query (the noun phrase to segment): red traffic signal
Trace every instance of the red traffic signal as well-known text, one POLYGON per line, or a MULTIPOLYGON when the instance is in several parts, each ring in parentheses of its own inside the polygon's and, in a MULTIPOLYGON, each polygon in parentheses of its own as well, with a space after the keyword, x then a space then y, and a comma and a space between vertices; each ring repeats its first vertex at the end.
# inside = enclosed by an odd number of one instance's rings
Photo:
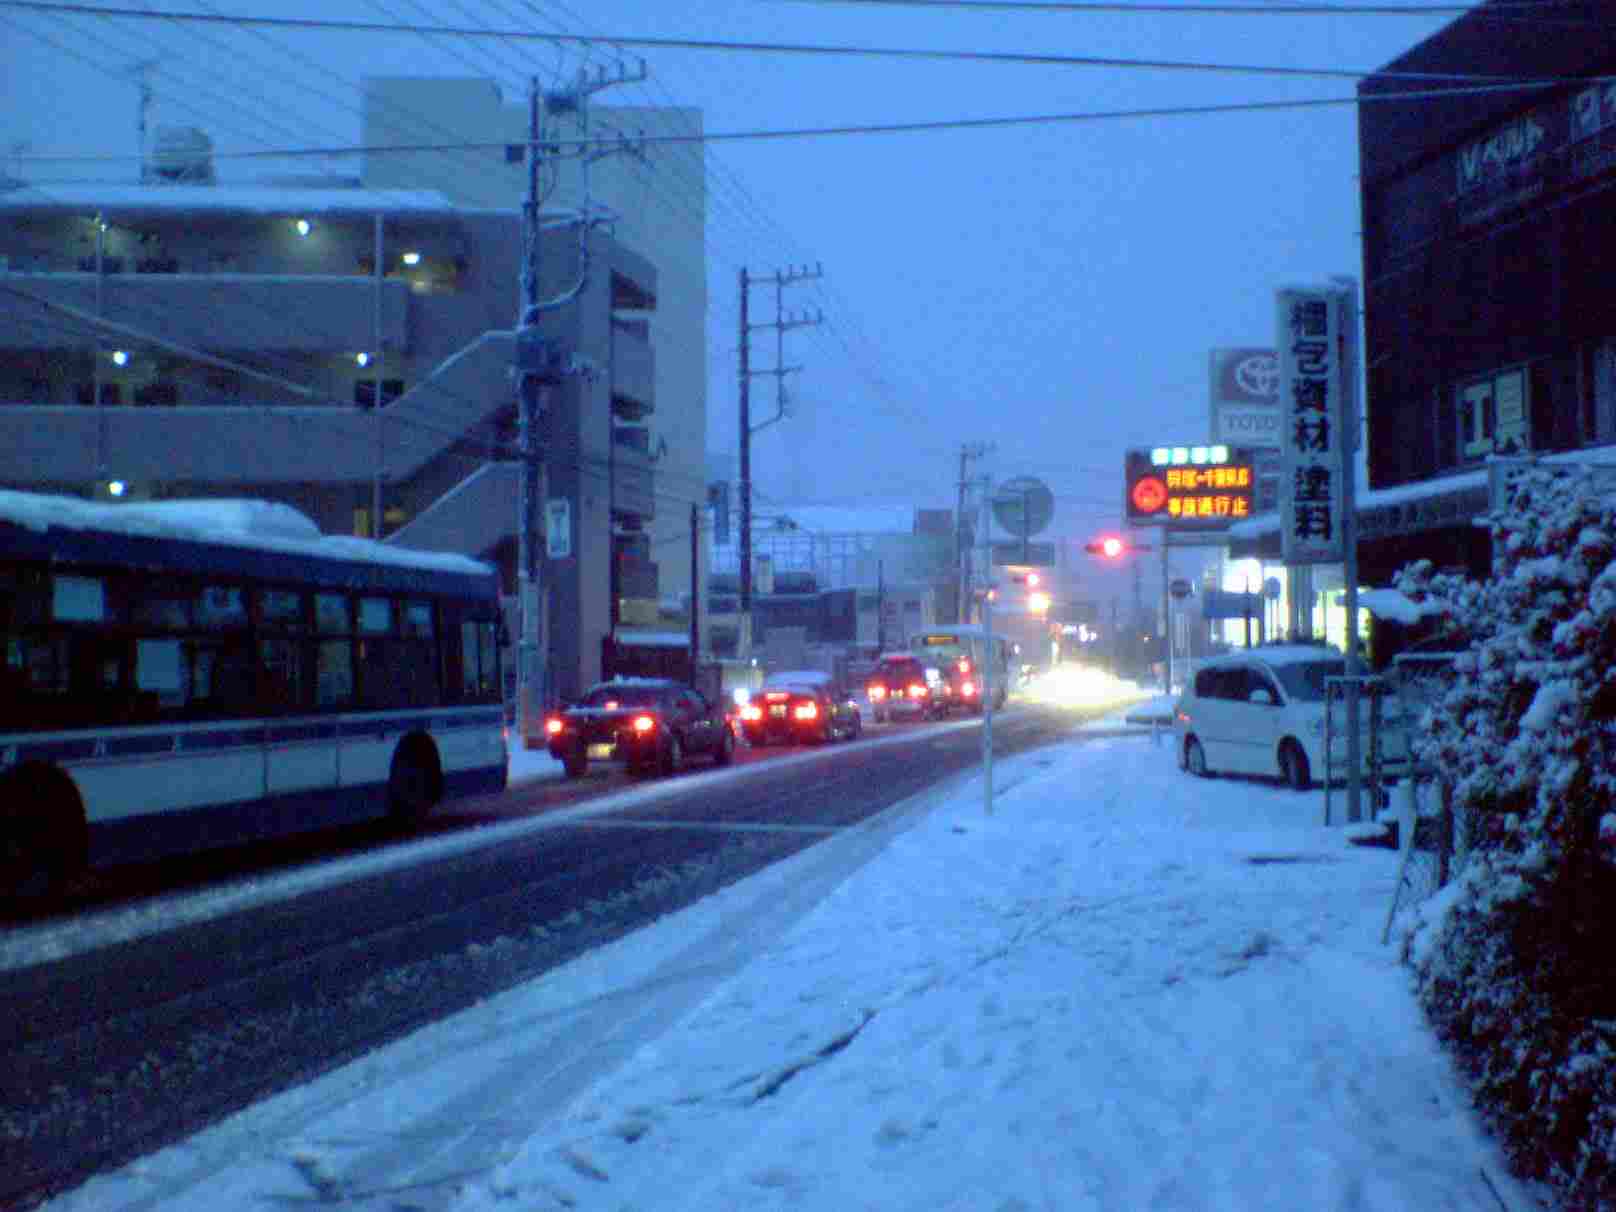
POLYGON ((1102 556, 1108 559, 1117 559, 1127 554, 1129 550, 1128 544, 1122 538, 1112 535, 1107 535, 1096 541, 1090 542, 1085 545, 1085 549, 1088 553, 1102 556))

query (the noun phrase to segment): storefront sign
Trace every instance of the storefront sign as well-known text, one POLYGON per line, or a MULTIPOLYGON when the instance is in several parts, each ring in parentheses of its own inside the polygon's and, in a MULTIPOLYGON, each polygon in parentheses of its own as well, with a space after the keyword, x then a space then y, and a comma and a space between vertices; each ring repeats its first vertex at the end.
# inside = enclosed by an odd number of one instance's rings
POLYGON ((1278 291, 1277 309, 1283 451, 1280 485, 1281 538, 1284 561, 1290 565, 1342 562, 1345 552, 1343 531, 1351 444, 1348 428, 1348 386, 1352 381, 1348 345, 1352 335, 1344 321, 1351 317, 1350 297, 1339 289, 1294 288, 1278 291))

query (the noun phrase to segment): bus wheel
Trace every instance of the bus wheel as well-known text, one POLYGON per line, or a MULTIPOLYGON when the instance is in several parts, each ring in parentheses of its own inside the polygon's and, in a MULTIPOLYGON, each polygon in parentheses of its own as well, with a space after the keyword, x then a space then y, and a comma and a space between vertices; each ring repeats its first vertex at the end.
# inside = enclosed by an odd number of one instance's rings
POLYGON ((414 737, 401 744, 392 761, 388 783, 388 808, 390 820, 398 826, 408 828, 419 825, 438 801, 442 792, 441 772, 433 749, 424 738, 414 737))
POLYGON ((46 765, 24 765, 0 780, 0 900, 43 900, 62 894, 70 878, 86 866, 87 850, 82 808, 71 782, 59 771, 46 765))

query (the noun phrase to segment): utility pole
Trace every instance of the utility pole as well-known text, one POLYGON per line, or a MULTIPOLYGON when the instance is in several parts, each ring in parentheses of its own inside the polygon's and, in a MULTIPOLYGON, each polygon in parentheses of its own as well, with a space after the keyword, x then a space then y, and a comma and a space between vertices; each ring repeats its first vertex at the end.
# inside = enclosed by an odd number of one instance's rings
POLYGON ((689 623, 689 646, 690 652, 689 685, 698 686, 697 677, 700 648, 700 630, 699 587, 696 583, 695 572, 699 551, 699 507, 693 503, 690 509, 690 554, 692 573, 692 588, 689 623))
POLYGON ((750 655, 750 625, 752 605, 751 494, 750 449, 751 424, 750 419, 749 292, 750 283, 747 269, 743 266, 739 272, 740 285, 739 380, 739 552, 740 624, 742 632, 739 657, 746 660, 750 655))
POLYGON ((516 345, 519 398, 519 442, 521 462, 521 487, 518 524, 518 605, 520 630, 517 655, 518 724, 524 740, 535 735, 538 704, 534 703, 541 683, 540 656, 544 652, 539 589, 539 559, 536 532, 538 524, 541 469, 537 444, 537 426, 543 388, 551 381, 548 353, 538 333, 540 276, 539 187, 541 144, 541 93, 536 76, 530 81, 527 191, 523 207, 524 251, 516 345))
MULTIPOLYGON (((541 581, 543 558, 537 537, 544 472, 538 438, 539 419, 546 409, 548 390, 560 382, 564 373, 591 373, 564 355, 557 342, 546 338, 540 328, 541 317, 574 301, 583 293, 589 277, 589 231, 595 221, 589 212, 587 165, 593 149, 584 148, 584 200, 575 224, 579 232, 579 275, 570 288, 549 299, 541 299, 541 247, 540 198, 541 157, 544 151, 542 117, 546 101, 562 112, 577 112, 591 92, 625 80, 645 78, 643 62, 637 77, 591 79, 582 71, 573 90, 544 97, 537 76, 530 79, 527 154, 527 188, 523 206, 523 252, 515 342, 515 376, 517 380, 521 485, 518 519, 518 601, 520 621, 517 668, 520 723, 524 737, 532 735, 550 671, 547 667, 550 644, 550 585, 541 581)), ((571 550, 571 528, 577 524, 576 509, 567 509, 565 544, 571 550)))
POLYGON ((969 471, 971 461, 982 457, 994 448, 990 443, 978 442, 961 444, 956 521, 956 551, 958 582, 957 623, 969 622, 972 576, 971 543, 967 541, 966 506, 967 491, 971 482, 969 471))
POLYGON ((372 519, 369 537, 379 541, 383 536, 383 485, 385 452, 382 416, 383 328, 383 294, 385 286, 384 247, 384 215, 379 211, 374 215, 373 228, 373 348, 368 369, 373 376, 371 402, 376 443, 376 457, 372 487, 372 519))
POLYGON ((753 434, 785 417, 784 377, 803 368, 785 366, 783 339, 786 329, 822 324, 822 312, 811 318, 804 314, 788 318, 783 308, 783 290, 789 284, 823 277, 822 269, 817 265, 811 270, 807 268, 776 271, 772 278, 752 277, 744 266, 740 269, 739 382, 740 608, 742 635, 742 659, 750 656, 752 604, 752 515, 751 439, 753 434), (762 375, 773 375, 777 382, 777 415, 755 426, 751 422, 750 399, 750 379, 762 375), (749 292, 752 285, 774 281, 777 295, 777 314, 774 323, 750 324, 749 292), (773 327, 777 333, 777 359, 774 368, 752 370, 750 354, 750 335, 753 330, 773 327))

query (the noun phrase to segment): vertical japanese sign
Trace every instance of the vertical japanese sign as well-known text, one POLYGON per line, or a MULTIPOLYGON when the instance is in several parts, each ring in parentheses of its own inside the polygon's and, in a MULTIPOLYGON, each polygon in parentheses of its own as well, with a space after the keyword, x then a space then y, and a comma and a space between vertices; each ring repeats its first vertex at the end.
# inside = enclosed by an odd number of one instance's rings
POLYGON ((1344 562, 1344 517, 1351 500, 1351 436, 1348 409, 1351 366, 1347 347, 1354 337, 1343 329, 1343 319, 1352 314, 1339 291, 1325 288, 1295 288, 1278 291, 1277 340, 1279 357, 1282 458, 1279 489, 1283 559, 1289 566, 1344 562))

